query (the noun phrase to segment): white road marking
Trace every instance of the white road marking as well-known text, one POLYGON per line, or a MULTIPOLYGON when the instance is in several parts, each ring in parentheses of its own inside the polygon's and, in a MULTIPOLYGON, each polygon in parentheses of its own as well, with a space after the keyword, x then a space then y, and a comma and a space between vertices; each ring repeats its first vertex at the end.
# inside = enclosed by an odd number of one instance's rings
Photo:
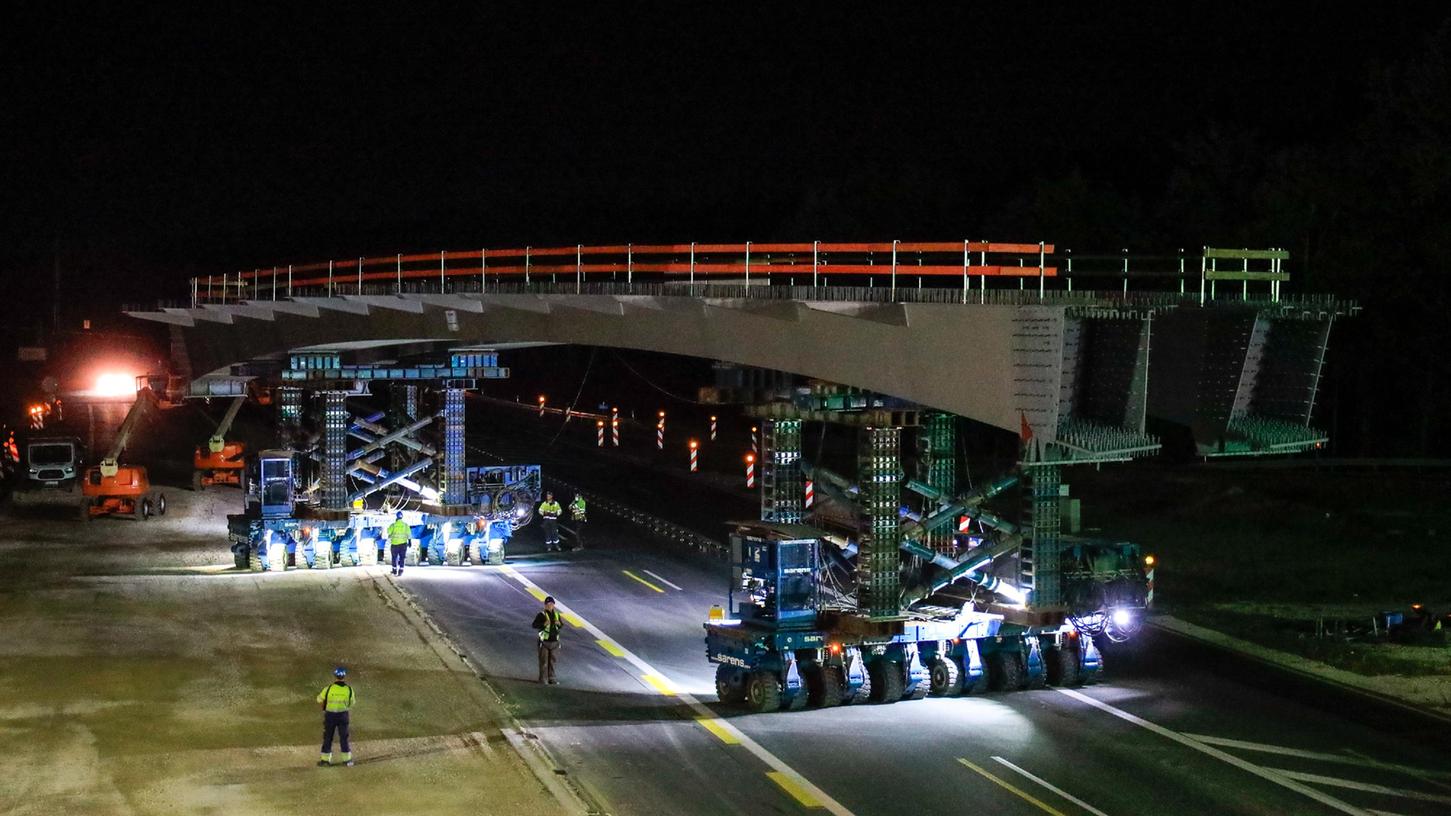
POLYGON ((1293 791, 1338 811, 1355 816, 1368 816, 1366 810, 1285 777, 1279 772, 1264 768, 1189 737, 1156 724, 1072 689, 1056 688, 1058 692, 1158 735, 1205 754, 1275 784, 1293 791))
POLYGON ((1096 816, 1107 816, 1107 814, 1056 786, 999 756, 992 756, 991 759, 1070 802, 1096 816))
POLYGON ((1185 733, 1184 736, 1212 745, 1340 764, 1351 765, 1384 770, 1390 770, 1428 779, 1434 777, 1451 778, 1451 772, 1438 771, 1379 761, 1367 756, 1358 754, 1353 756, 1324 752, 1320 752, 1261 743, 1237 740, 1219 737, 1185 733))
POLYGON ((681 587, 650 570, 642 570, 642 571, 658 580, 662 583, 678 591, 684 591, 683 587, 681 587))
POLYGON ((1451 796, 1406 790, 1387 786, 1298 771, 1274 769, 1274 772, 1291 779, 1310 783, 1355 790, 1435 803, 1451 804, 1451 796))
MULTIPOLYGON (((713 711, 689 694, 679 690, 674 697, 689 708, 698 716, 711 718, 719 727, 737 740, 739 744, 771 768, 794 782, 818 801, 823 808, 836 816, 854 816, 853 813, 784 762, 727 721, 718 719, 713 711)), ((623 658, 637 668, 645 675, 651 675, 669 682, 668 678, 601 630, 577 612, 573 612, 584 623, 584 628, 597 638, 609 640, 619 645, 623 658)), ((543 591, 540 587, 512 567, 506 565, 502 570, 523 586, 543 591)), ((572 611, 566 605, 556 601, 557 608, 566 611, 572 611)))

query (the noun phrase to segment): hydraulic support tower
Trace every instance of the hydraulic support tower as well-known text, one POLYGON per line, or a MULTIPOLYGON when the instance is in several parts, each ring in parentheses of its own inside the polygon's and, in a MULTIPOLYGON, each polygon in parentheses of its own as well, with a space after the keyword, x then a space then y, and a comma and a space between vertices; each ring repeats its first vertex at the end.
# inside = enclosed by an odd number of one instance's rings
POLYGON ((900 458, 900 427, 867 427, 860 429, 858 459, 861 506, 865 516, 865 526, 859 537, 858 568, 858 609, 871 619, 899 617, 900 581, 898 543, 901 471, 900 458))
POLYGON ((803 483, 801 467, 802 424, 800 419, 767 419, 762 422, 761 515, 762 520, 786 523, 800 523, 803 517, 803 483))

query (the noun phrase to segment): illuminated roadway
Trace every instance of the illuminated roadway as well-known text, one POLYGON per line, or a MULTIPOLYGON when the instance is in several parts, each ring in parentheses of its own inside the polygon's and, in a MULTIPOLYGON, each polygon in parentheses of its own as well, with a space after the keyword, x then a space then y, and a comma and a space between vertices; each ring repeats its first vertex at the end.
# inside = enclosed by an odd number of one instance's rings
MULTIPOLYGON (((540 739, 570 780, 606 813, 739 814, 822 812, 865 814, 1296 814, 1345 813, 1445 814, 1451 811, 1451 759, 1445 728, 1353 695, 1292 679, 1159 633, 1145 632, 1132 652, 1109 654, 1108 682, 1081 690, 1046 690, 771 714, 748 714, 715 704, 712 666, 705 661, 701 625, 711 604, 724 602, 726 568, 649 543, 637 527, 595 511, 585 551, 542 555, 534 527, 522 531, 504 568, 411 568, 400 581, 491 679, 524 729, 540 739), (533 620, 542 593, 554 594, 569 612, 556 687, 538 686, 533 620)), ((637 497, 657 490, 661 502, 707 526, 748 509, 746 499, 703 488, 680 489, 635 467, 574 454, 569 479, 601 493, 628 481, 637 497)), ((531 441, 516 433, 509 444, 526 450, 531 441)))

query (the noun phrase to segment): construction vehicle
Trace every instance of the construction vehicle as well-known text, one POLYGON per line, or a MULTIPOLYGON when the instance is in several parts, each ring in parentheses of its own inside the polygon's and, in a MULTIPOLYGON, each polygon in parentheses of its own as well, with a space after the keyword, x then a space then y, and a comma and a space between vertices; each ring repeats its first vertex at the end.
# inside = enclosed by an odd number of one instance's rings
POLYGON ((210 436, 205 446, 197 446, 194 452, 193 465, 192 489, 197 492, 214 485, 241 486, 246 445, 239 441, 228 441, 226 437, 240 409, 247 398, 238 396, 233 399, 214 433, 210 436))
POLYGON ((719 699, 761 711, 909 699, 1091 683, 1102 675, 1104 643, 1124 641, 1138 632, 1150 602, 1149 561, 1132 542, 1082 537, 1062 531, 1060 513, 1068 493, 1059 476, 1064 462, 1025 440, 1022 459, 1012 473, 957 493, 950 457, 955 447, 951 417, 889 406, 817 414, 839 426, 857 422, 859 477, 853 480, 805 460, 801 453, 801 406, 762 407, 762 520, 734 522, 730 536, 731 582, 724 607, 714 607, 705 625, 707 658, 715 664, 719 699), (918 479, 904 478, 899 424, 918 429, 918 479), (992 503, 1015 497, 1024 511, 1010 522, 992 503))
POLYGON ((470 483, 481 489, 470 492, 470 508, 462 513, 427 506, 404 509, 386 505, 369 509, 359 505, 343 513, 315 508, 297 489, 296 463, 303 457, 288 449, 261 451, 247 465, 244 482, 245 509, 243 514, 229 515, 229 534, 236 567, 258 571, 280 571, 295 567, 322 568, 386 563, 384 531, 400 511, 412 530, 407 558, 408 565, 440 564, 453 566, 503 564, 508 542, 516 530, 530 522, 541 478, 540 466, 526 465, 469 468, 470 483))
POLYGON ((848 547, 840 547, 829 533, 806 525, 742 521, 731 533, 732 579, 725 608, 716 607, 706 625, 707 657, 717 664, 717 692, 723 702, 747 704, 752 710, 765 711, 872 701, 884 703, 933 695, 948 696, 1096 682, 1104 664, 1095 638, 1123 639, 1135 632, 1145 610, 1144 576, 1135 544, 1079 539, 1064 549, 1064 594, 1073 601, 1060 609, 1034 609, 1024 604, 1026 594, 992 570, 993 562, 1010 554, 1019 544, 1009 534, 954 559, 927 551, 904 537, 902 551, 927 558, 932 569, 902 591, 899 615, 867 616, 845 587, 859 578, 848 547))
POLYGON ((167 505, 165 493, 152 488, 146 467, 120 463, 119 459, 144 417, 157 407, 157 399, 144 377, 138 377, 136 397, 106 455, 95 465, 88 468, 83 475, 79 516, 84 522, 105 515, 127 515, 139 521, 165 514, 167 505))

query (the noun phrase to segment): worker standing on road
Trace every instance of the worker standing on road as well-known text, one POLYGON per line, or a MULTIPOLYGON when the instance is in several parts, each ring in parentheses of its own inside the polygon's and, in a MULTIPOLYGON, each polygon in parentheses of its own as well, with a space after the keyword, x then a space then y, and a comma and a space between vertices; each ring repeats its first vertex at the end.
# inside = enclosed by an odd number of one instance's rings
POLYGON ((540 504, 538 509, 542 519, 542 528, 544 539, 545 552, 561 550, 558 527, 558 520, 562 512, 562 506, 555 500, 553 492, 546 492, 545 499, 540 504))
POLYGON ((571 516, 574 525, 575 549, 583 549, 585 538, 584 533, 587 520, 587 512, 586 501, 582 493, 576 493, 570 505, 571 516))
POLYGON ((350 748, 350 710, 356 700, 353 688, 346 681, 347 672, 344 667, 334 669, 335 681, 323 689, 316 698, 324 713, 324 734, 318 766, 330 766, 332 762, 332 744, 335 734, 339 737, 343 764, 350 767, 354 765, 350 748))
POLYGON ((533 625, 538 631, 538 654, 539 668, 538 683, 557 684, 555 673, 556 656, 560 646, 559 635, 562 629, 562 616, 556 609, 555 599, 548 595, 544 600, 544 609, 536 615, 533 625))
POLYGON ((400 511, 396 513, 395 520, 387 527, 386 534, 390 547, 391 555, 392 575, 401 576, 405 564, 407 547, 411 537, 411 527, 403 521, 403 513, 400 511))

